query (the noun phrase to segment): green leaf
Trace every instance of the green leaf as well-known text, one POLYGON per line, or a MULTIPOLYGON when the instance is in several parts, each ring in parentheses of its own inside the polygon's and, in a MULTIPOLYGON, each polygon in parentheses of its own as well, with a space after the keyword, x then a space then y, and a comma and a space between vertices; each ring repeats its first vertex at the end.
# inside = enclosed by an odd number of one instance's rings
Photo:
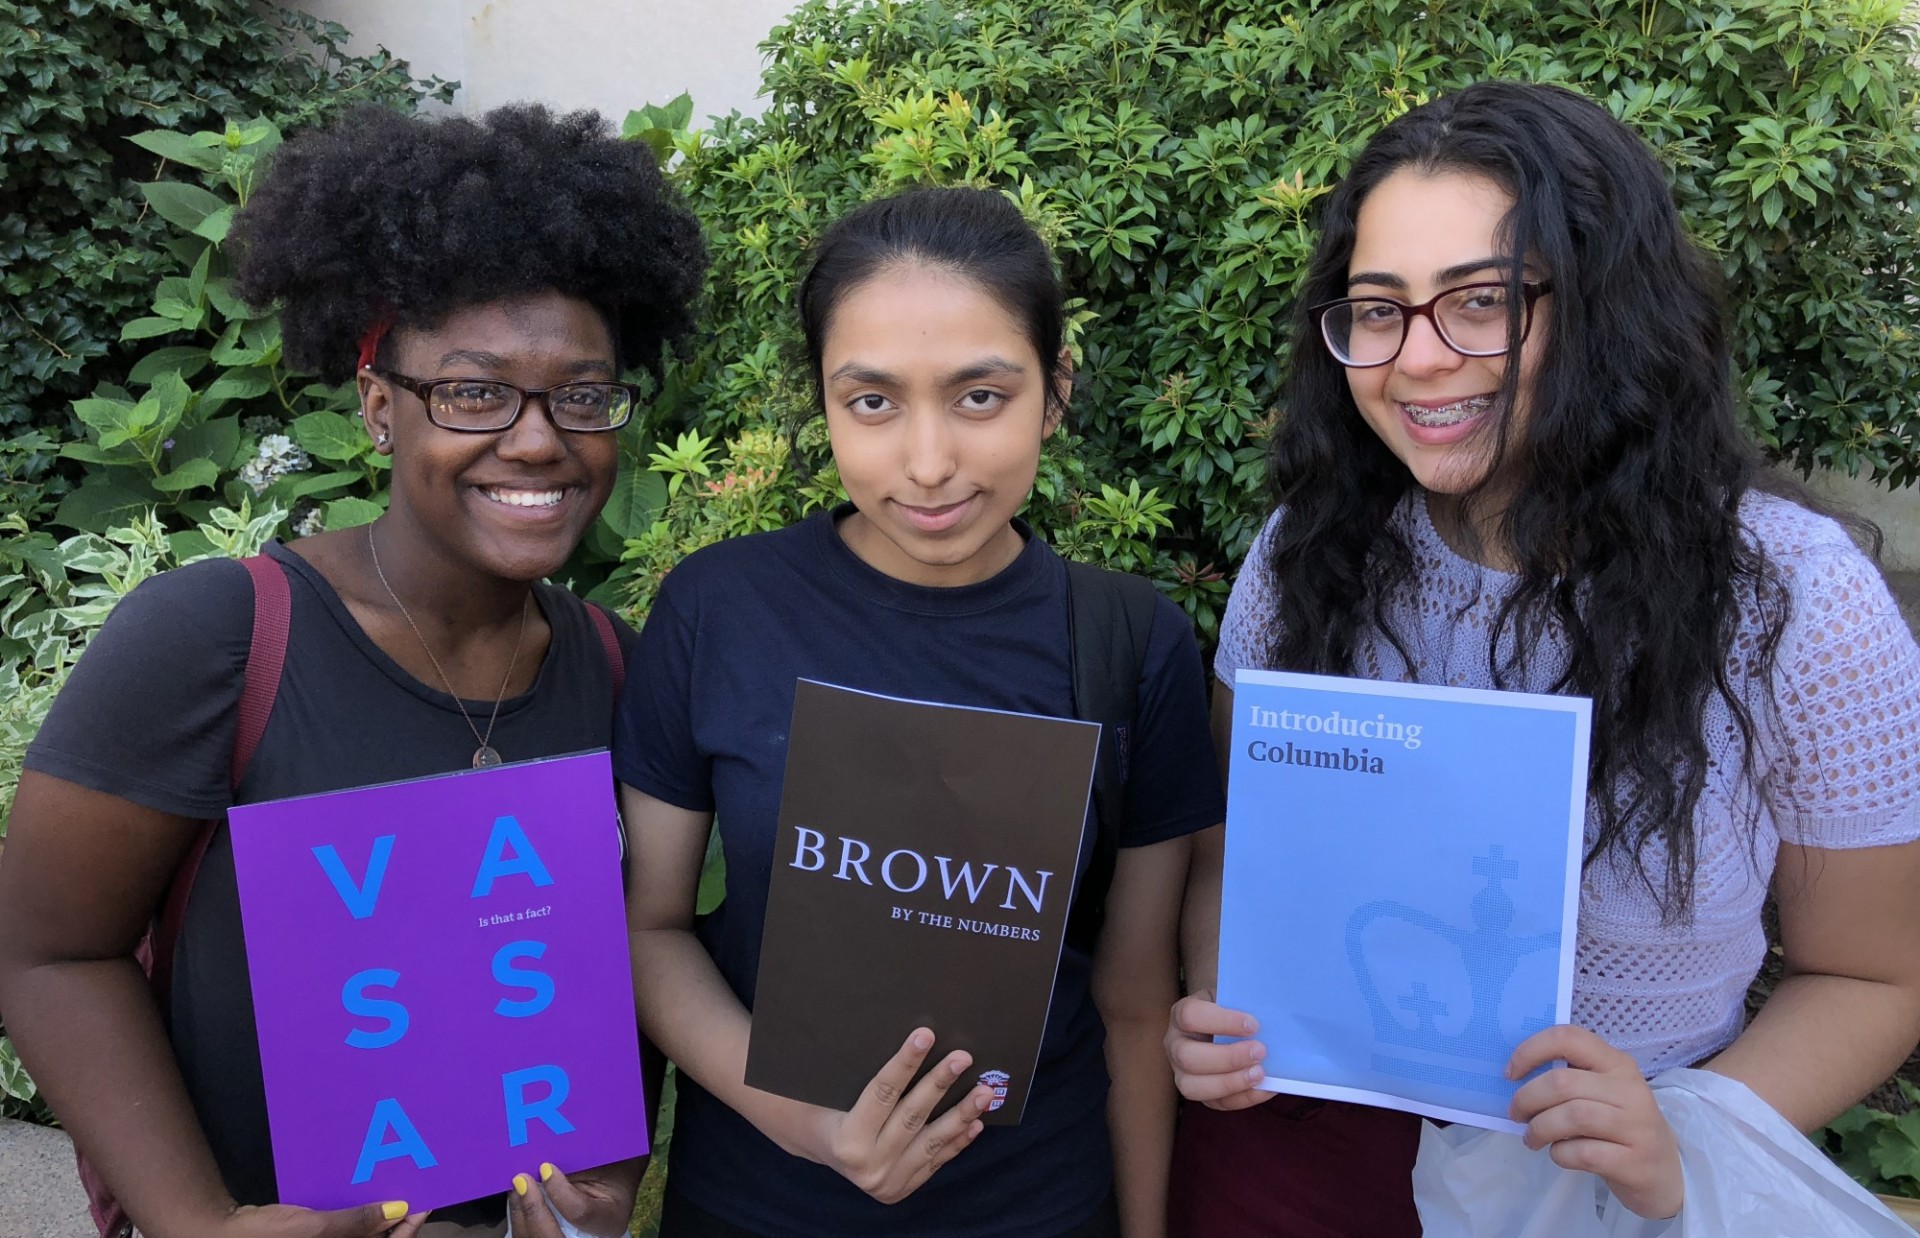
POLYGON ((167 130, 154 130, 132 136, 129 140, 140 147, 171 161, 193 167, 203 171, 216 172, 221 169, 223 152, 195 142, 190 136, 167 130))
POLYGON ((370 443, 359 420, 332 411, 320 410, 298 417, 289 428, 291 435, 298 444, 315 458, 332 461, 352 461, 367 451, 370 443))
POLYGON ((620 464, 620 472, 608 501, 602 512, 602 519, 621 540, 638 536, 649 527, 667 501, 666 483, 659 475, 643 467, 623 453, 620 464))
POLYGON ((166 474, 153 479, 152 485, 165 494, 176 495, 194 489, 213 486, 218 480, 220 469, 210 458, 195 458, 187 461, 166 474))
POLYGON ((37 1087, 18 1058, 9 1038, 0 1035, 0 1092, 19 1101, 32 1102, 37 1094, 37 1087))
POLYGON ((340 492, 364 481, 362 474, 348 471, 335 471, 323 473, 304 473, 287 476, 276 482, 269 492, 273 497, 289 506, 296 500, 340 492))
POLYGON ((93 443, 81 442, 72 442, 62 445, 58 454, 64 458, 98 466, 125 466, 140 465, 144 462, 135 450, 128 448, 121 450, 105 450, 93 443))
POLYGON ((88 478, 62 500, 52 519, 53 524, 87 532, 104 533, 107 529, 124 525, 154 505, 154 496, 97 476, 88 478))
POLYGON ((177 372, 182 378, 191 378, 209 364, 210 359, 206 348, 190 347, 167 347, 158 349, 141 358, 128 373, 128 381, 140 385, 150 385, 163 371, 177 372))
POLYGON ((377 502, 357 497, 348 497, 334 500, 325 505, 323 521, 327 529, 332 530, 356 527, 370 523, 384 513, 384 508, 377 502))
POLYGON ((90 398, 75 401, 73 407, 75 413, 83 423, 94 430, 102 432, 125 429, 129 424, 134 406, 133 402, 113 399, 90 398))
POLYGON ((205 557, 215 552, 215 548, 206 535, 198 529, 170 533, 168 537, 170 550, 176 562, 185 562, 205 557))
POLYGON ((205 398, 222 400, 258 398, 272 389, 271 374, 264 370, 252 367, 226 371, 215 379, 206 389, 205 398))
POLYGON ((224 241, 229 233, 237 207, 228 203, 208 215, 192 229, 192 233, 217 245, 224 241))
POLYGON ((176 465, 191 459, 209 459, 220 471, 236 467, 241 435, 238 417, 224 417, 213 419, 176 431, 170 457, 176 465))
POLYGON ((141 184, 139 188, 155 213, 181 230, 192 233, 211 215, 227 204, 220 197, 201 187, 181 182, 163 181, 141 184))
POLYGON ((230 281, 225 279, 213 279, 208 281, 205 291, 209 305, 227 320, 247 320, 258 316, 254 311, 232 293, 230 281))
POLYGON ((140 340, 167 334, 181 330, 181 325, 177 320, 159 317, 141 317, 131 321, 123 327, 119 339, 124 342, 140 340))
MULTIPOLYGON (((1920 1142, 1916 1142, 1915 1131, 1908 1128, 1905 1123, 1896 1122, 1889 1124, 1880 1131, 1868 1155, 1876 1169, 1887 1179, 1905 1178, 1920 1182, 1920 1142)), ((1920 1127, 1920 1118, 1915 1118, 1914 1127, 1920 1127)))
POLYGON ((156 376, 150 387, 148 396, 136 406, 136 412, 151 401, 156 405, 153 419, 149 424, 151 433, 163 437, 170 436, 194 402, 195 394, 178 371, 164 371, 156 376))

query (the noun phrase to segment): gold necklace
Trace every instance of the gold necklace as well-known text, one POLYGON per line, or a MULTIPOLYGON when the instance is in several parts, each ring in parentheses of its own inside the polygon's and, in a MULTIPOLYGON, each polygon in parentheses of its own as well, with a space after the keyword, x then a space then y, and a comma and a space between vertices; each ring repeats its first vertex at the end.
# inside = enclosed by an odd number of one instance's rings
POLYGON ((462 700, 453 687, 423 634, 386 578, 380 564, 374 539, 373 524, 369 522, 367 538, 370 556, 378 578, 394 604, 410 627, 470 729, 479 745, 472 758, 472 766, 477 769, 497 766, 503 763, 502 755, 489 744, 507 686, 510 682, 524 638, 531 601, 530 591, 522 605, 518 635, 506 673, 496 697, 485 735, 475 725, 462 700))

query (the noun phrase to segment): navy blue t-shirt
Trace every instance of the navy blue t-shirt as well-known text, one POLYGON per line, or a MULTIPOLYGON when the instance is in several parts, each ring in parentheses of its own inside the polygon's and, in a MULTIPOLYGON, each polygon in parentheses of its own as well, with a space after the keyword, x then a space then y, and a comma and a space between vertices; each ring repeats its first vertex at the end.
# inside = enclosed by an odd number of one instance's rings
MULTIPOLYGON (((1027 545, 1012 565, 986 581, 954 588, 919 587, 876 572, 847 549, 834 527, 847 507, 784 530, 727 541, 689 557, 667 578, 644 629, 615 728, 614 769, 624 783, 677 807, 717 814, 726 865, 726 901, 701 927, 700 938, 734 993, 752 1007, 796 679, 803 677, 881 694, 1062 717, 1072 716, 1065 563, 1018 521, 1027 545)), ((832 1170, 786 1153, 718 1099, 681 1075, 670 1164, 673 1187, 702 1210, 771 1238, 909 1233, 927 1238, 1051 1238, 1088 1219, 1112 1191, 1103 1028, 1089 993, 1091 957, 1069 945, 1064 951, 1026 1115, 1018 1126, 990 1128, 909 1198, 891 1206, 877 1202, 832 1170)), ((1178 607, 1161 597, 1151 631, 1132 737, 1121 847, 1153 844, 1215 825, 1225 814, 1208 733, 1203 675, 1190 624, 1178 607)), ((1089 830, 1081 866, 1092 856, 1089 830)))

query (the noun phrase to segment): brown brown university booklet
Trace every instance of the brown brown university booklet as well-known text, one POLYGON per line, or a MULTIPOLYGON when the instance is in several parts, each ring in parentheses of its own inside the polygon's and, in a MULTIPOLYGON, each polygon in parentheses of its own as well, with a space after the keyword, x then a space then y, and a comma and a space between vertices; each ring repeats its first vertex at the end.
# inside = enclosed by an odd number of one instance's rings
POLYGON ((747 1085, 808 1102, 846 1110, 916 1026, 931 1027, 937 1039, 929 1067, 957 1047, 973 1055, 973 1069, 945 1098, 951 1104, 982 1080, 996 1089, 987 1124, 1016 1124, 1023 1112, 1047 1019, 1085 824, 1100 727, 1095 723, 896 699, 803 680, 797 686, 745 1075, 747 1085))

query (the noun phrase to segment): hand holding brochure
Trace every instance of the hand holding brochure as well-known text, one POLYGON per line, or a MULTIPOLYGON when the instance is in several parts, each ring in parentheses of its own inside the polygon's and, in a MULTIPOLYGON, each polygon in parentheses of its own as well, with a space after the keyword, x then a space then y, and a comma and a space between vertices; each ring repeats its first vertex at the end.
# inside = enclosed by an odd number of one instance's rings
POLYGON ((639 1155, 648 1147, 621 883, 621 842, 609 756, 602 751, 237 807, 229 816, 279 1195, 286 1202, 324 1210, 397 1199, 423 1210, 490 1195, 547 1161, 578 1170, 639 1155))
POLYGON ((1022 1115, 1045 1029, 1082 842, 1100 727, 1094 723, 888 698, 803 680, 797 685, 744 1080, 753 1087, 844 1111, 917 1026, 930 1027, 938 1038, 927 1069, 955 1048, 972 1053, 973 1069, 946 1097, 954 1103, 978 1081, 996 1088, 997 1099, 984 1122, 1014 1124, 1022 1115))
POLYGON ((1218 1000, 1258 1018, 1269 1090, 1374 1104, 1498 1130, 1520 1130, 1504 1115, 1517 1084, 1503 1073, 1513 1049, 1532 1032, 1569 1020, 1591 708, 1587 700, 1242 670, 1235 681, 1218 1000))

